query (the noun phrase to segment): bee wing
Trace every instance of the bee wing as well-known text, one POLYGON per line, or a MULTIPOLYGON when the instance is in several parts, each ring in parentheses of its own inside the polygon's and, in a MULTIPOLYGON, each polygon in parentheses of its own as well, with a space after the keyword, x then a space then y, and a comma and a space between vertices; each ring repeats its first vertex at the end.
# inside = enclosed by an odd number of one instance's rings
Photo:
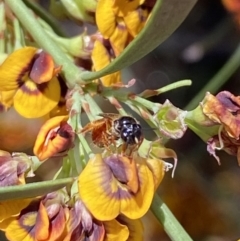
POLYGON ((103 117, 102 119, 96 120, 92 122, 90 122, 83 127, 80 131, 79 133, 83 133, 90 132, 97 128, 98 128, 106 123, 105 122, 104 118, 103 117))
POLYGON ((111 120, 115 119, 120 117, 120 115, 116 113, 102 113, 98 114, 98 115, 111 120))

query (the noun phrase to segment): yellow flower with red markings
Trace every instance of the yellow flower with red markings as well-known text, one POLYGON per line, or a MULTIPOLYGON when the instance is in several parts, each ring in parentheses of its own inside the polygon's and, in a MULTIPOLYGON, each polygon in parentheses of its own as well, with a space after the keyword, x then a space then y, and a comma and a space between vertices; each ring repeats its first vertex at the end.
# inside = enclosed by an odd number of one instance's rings
POLYGON ((144 2, 144 0, 123 1, 121 0, 99 0, 96 11, 96 20, 98 28, 100 32, 105 39, 109 39, 111 45, 116 57, 120 54, 130 41, 133 38, 138 34, 143 27, 147 19, 148 15, 148 10, 145 8, 140 8, 144 2))
POLYGON ((66 209, 65 204, 66 201, 65 198, 68 195, 63 190, 48 194, 43 198, 33 200, 29 205, 21 210, 20 214, 9 222, 5 229, 5 233, 8 240, 12 241, 33 240, 45 240, 52 241, 57 240, 62 234, 64 232, 66 219, 65 210, 66 209))
MULTIPOLYGON (((96 21, 98 29, 100 33, 92 36, 96 38, 93 48, 91 57, 93 64, 93 70, 97 71, 102 69, 111 63, 113 59, 119 55, 126 47, 137 35, 141 30, 144 26, 147 20, 149 14, 153 6, 146 4, 145 6, 144 0, 123 1, 121 0, 99 0, 97 5, 96 14, 96 21)), ((121 76, 120 71, 116 71, 118 72, 99 78, 104 86, 111 86, 115 84, 121 83, 121 76)))
POLYGON ((100 221, 94 218, 90 212, 86 208, 83 202, 78 199, 72 205, 73 198, 71 201, 65 189, 61 189, 61 190, 48 194, 44 197, 33 200, 29 199, 21 200, 17 200, 15 202, 0 202, 0 211, 2 211, 0 215, 0 229, 4 231, 9 241, 31 240, 60 241, 75 241, 79 240, 94 241, 123 241, 127 240, 136 241, 141 241, 143 236, 143 227, 140 220, 131 220, 124 216, 120 216, 115 219, 107 221, 100 221))
POLYGON ((28 177, 32 177, 34 176, 33 171, 31 167, 32 165, 32 161, 26 154, 22 153, 13 153, 12 155, 9 153, 4 151, 0 151, 0 187, 8 186, 25 184, 25 178, 28 177))
POLYGON ((71 127, 67 122, 68 118, 68 116, 57 116, 48 120, 41 128, 37 137, 34 147, 34 154, 42 161, 56 155, 62 155, 72 147, 73 147, 74 135, 74 133, 71 127))
MULTIPOLYGON (((93 158, 88 161, 87 165, 80 175, 79 178, 79 191, 80 197, 95 218, 103 221, 115 219, 120 213, 131 219, 141 218, 149 209, 156 187, 161 182, 155 179, 161 180, 164 175, 164 165, 158 169, 159 173, 153 174, 147 163, 145 158, 138 157, 130 158, 119 155, 113 155, 103 158, 100 154, 96 154, 93 158)), ((155 161, 162 162, 160 159, 155 161)))
POLYGON ((86 208, 84 204, 81 200, 77 200, 72 208, 69 208, 67 216, 68 218, 65 230, 60 240, 66 241, 75 240, 98 241, 123 241, 128 240, 137 241, 141 241, 143 236, 143 228, 142 224, 140 220, 131 220, 123 216, 120 216, 116 219, 108 221, 100 221, 94 218, 89 212, 86 208))
POLYGON ((0 67, 0 74, 1 78, 0 83, 0 100, 1 110, 8 110, 12 105, 19 114, 27 118, 36 118, 41 117, 47 114, 56 107, 60 99, 61 91, 59 81, 56 76, 59 72, 61 68, 59 67, 55 67, 54 62, 51 56, 45 52, 32 47, 25 47, 13 52, 2 64, 0 67))

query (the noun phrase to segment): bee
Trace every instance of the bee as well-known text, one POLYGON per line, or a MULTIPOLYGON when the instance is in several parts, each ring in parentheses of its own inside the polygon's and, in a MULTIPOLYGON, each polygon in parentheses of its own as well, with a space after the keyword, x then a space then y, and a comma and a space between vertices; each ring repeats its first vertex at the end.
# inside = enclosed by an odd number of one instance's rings
POLYGON ((116 141, 122 140, 122 153, 126 154, 126 151, 129 150, 128 156, 131 156, 132 152, 138 149, 143 141, 143 137, 142 128, 140 124, 138 123, 136 119, 130 116, 122 116, 118 114, 112 113, 103 113, 98 116, 102 116, 103 118, 94 121, 89 123, 85 126, 83 128, 79 133, 84 133, 91 132, 92 136, 92 140, 95 145, 102 148, 110 149, 110 146, 114 146, 116 149, 116 141))

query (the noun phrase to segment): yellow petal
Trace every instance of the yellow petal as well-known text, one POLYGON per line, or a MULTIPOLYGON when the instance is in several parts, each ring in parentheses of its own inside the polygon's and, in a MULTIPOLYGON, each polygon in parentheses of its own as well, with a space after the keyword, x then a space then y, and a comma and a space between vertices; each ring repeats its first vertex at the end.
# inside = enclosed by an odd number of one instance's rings
POLYGON ((127 226, 129 231, 129 236, 127 240, 128 241, 143 241, 144 233, 144 228, 142 223, 140 219, 133 220, 126 217, 122 215, 120 215, 117 219, 120 223, 127 226))
POLYGON ((116 199, 112 197, 111 198, 111 194, 116 192, 118 187, 117 186, 117 182, 113 179, 112 181, 111 173, 109 169, 105 163, 104 163, 100 154, 96 154, 94 158, 88 161, 87 165, 81 173, 79 177, 79 191, 80 197, 83 201, 86 206, 90 211, 97 219, 102 221, 111 220, 115 218, 119 214, 120 210, 120 201, 116 199), (107 184, 109 189, 111 189, 111 193, 105 193, 104 186, 104 181, 106 181, 104 177, 108 177, 110 179, 107 184))
POLYGON ((128 13, 125 17, 124 15, 124 21, 129 32, 133 37, 137 37, 136 36, 141 30, 144 26, 148 16, 148 10, 139 8, 139 9, 136 10, 128 13))
POLYGON ((131 219, 136 219, 140 218, 147 212, 150 207, 153 198, 154 192, 154 183, 153 176, 151 172, 147 166, 143 164, 138 164, 138 174, 140 185, 139 191, 134 195, 130 198, 122 198, 121 201, 121 213, 131 219))
POLYGON ((41 84, 42 85, 37 85, 33 82, 31 80, 27 80, 17 91, 14 97, 14 106, 17 112, 21 115, 27 118, 37 118, 45 115, 51 112, 57 105, 60 99, 60 86, 57 78, 55 76, 50 82, 41 84))
POLYGON ((15 88, 14 90, 5 91, 1 91, 0 94, 0 104, 4 107, 4 111, 8 110, 13 104, 13 98, 16 92, 15 88))
POLYGON ((97 219, 102 221, 111 220, 118 216, 121 213, 130 218, 135 219, 142 217, 148 210, 152 201, 154 190, 154 186, 153 175, 146 165, 138 164, 137 168, 138 170, 139 188, 136 194, 132 193, 124 184, 122 184, 116 179, 111 170, 104 162, 100 154, 94 156, 94 158, 90 160, 85 168, 79 177, 79 191, 80 197, 90 211, 97 219))
POLYGON ((153 175, 154 180, 154 184, 155 190, 156 190, 163 179, 165 172, 164 162, 162 160, 152 159, 147 159, 146 161, 148 166, 151 171, 153 175))
POLYGON ((115 14, 118 16, 123 17, 121 16, 126 16, 129 12, 133 11, 139 7, 144 1, 145 0, 130 0, 132 1, 126 0, 114 0, 114 3, 112 8, 115 14))
POLYGON ((15 217, 12 217, 5 219, 1 222, 0 223, 0 230, 5 231, 6 229, 12 221, 16 219, 15 217))
POLYGON ((94 44, 94 47, 92 53, 92 59, 94 68, 96 71, 100 70, 105 67, 111 62, 111 58, 109 53, 102 43, 98 40, 96 40, 94 44))
POLYGON ((113 220, 104 222, 104 226, 106 233, 105 232, 105 237, 104 241, 123 241, 128 240, 129 233, 128 228, 127 226, 123 225, 116 220, 114 218, 113 220))
POLYGON ((0 201, 0 222, 1 222, 5 219, 9 218, 10 217, 17 216, 21 211, 23 209, 28 206, 32 199, 18 199, 16 200, 0 201))
POLYGON ((69 116, 58 116, 50 119, 42 126, 37 137, 34 147, 33 152, 34 150, 34 154, 40 158, 40 160, 44 160, 46 157, 46 152, 42 152, 45 150, 45 145, 47 145, 47 138, 49 138, 49 133, 56 128, 59 128, 62 121, 67 121, 68 117, 69 116))
POLYGON ((29 71, 34 57, 37 52, 37 49, 33 47, 26 47, 15 51, 6 59, 0 67, 0 74, 1 78, 0 85, 0 91, 5 91, 17 89, 19 86, 19 82, 24 74, 29 71))
POLYGON ((99 0, 97 5, 96 14, 96 22, 99 30, 104 38, 109 38, 112 34, 116 26, 115 17, 115 15, 112 9, 113 0, 99 0))
POLYGON ((117 56, 123 51, 127 44, 128 36, 128 31, 123 21, 118 21, 118 23, 113 33, 110 37, 110 42, 116 56, 117 56))
POLYGON ((48 238, 49 234, 49 222, 48 215, 46 209, 43 205, 44 204, 40 203, 39 208, 33 204, 33 208, 30 203, 30 206, 25 209, 26 213, 25 212, 21 213, 21 216, 11 222, 6 229, 6 236, 8 240, 13 241, 26 241, 45 240, 48 238), (29 207, 29 213, 28 211, 27 213, 28 209, 29 207), (33 211, 32 208, 34 209, 33 211))
MULTIPOLYGON (((94 44, 94 47, 92 53, 92 58, 94 69, 95 70, 97 71, 100 70, 105 67, 111 62, 111 58, 110 55, 107 50, 104 46, 100 41, 96 40, 94 44)), ((112 74, 107 75, 101 78, 101 83, 105 86, 107 87, 117 83, 121 82, 121 74, 119 71, 112 74)))
POLYGON ((30 236, 26 230, 22 229, 19 225, 18 220, 13 220, 8 226, 5 232, 6 236, 6 238, 10 241, 35 241, 34 237, 30 236))
POLYGON ((107 75, 103 77, 101 77, 101 82, 104 86, 109 87, 114 85, 115 84, 122 83, 121 78, 121 72, 119 71, 112 74, 108 75, 107 75))

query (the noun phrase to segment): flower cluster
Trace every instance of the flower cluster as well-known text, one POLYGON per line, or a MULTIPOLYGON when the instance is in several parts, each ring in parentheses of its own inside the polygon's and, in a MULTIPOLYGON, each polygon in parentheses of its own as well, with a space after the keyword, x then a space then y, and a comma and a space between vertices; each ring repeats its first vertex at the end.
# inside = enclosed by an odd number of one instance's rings
POLYGON ((94 158, 90 159, 86 167, 79 176, 79 191, 80 197, 88 208, 98 220, 108 221, 113 219, 122 214, 131 219, 137 219, 142 217, 149 209, 155 191, 164 176, 164 161, 152 159, 153 160, 142 158, 136 154, 133 158, 114 154, 109 156, 101 157, 103 156, 97 153, 94 158))
POLYGON ((237 156, 238 163, 240 164, 239 139, 240 135, 239 122, 240 121, 239 114, 240 98, 239 96, 235 96, 231 93, 227 91, 222 91, 215 96, 209 93, 208 92, 198 108, 188 113, 188 118, 193 121, 189 126, 192 130, 196 132, 207 144, 207 149, 210 154, 214 156, 219 164, 220 162, 219 158, 215 152, 217 150, 223 150, 232 155, 237 156))
MULTIPOLYGON (((173 105, 167 100, 164 104, 152 103, 147 97, 160 94, 162 90, 146 90, 141 95, 129 94, 122 88, 120 71, 115 72, 83 85, 77 84, 69 91, 61 75, 62 66, 56 66, 52 56, 43 50, 33 47, 22 47, 8 55, 0 67, 0 151, 0 176, 0 187, 6 189, 10 186, 19 185, 27 188, 21 194, 22 199, 10 200, 9 196, 0 200, 0 229, 5 232, 7 239, 11 241, 31 240, 70 241, 84 240, 89 241, 121 241, 128 240, 139 241, 143 240, 143 226, 140 220, 150 208, 155 193, 170 165, 163 161, 164 158, 174 158, 176 164, 177 158, 174 151, 163 146, 165 138, 179 139, 185 134, 192 112, 183 111, 173 105), (26 184, 26 178, 32 178, 37 168, 50 159, 60 155, 60 167, 54 170, 54 181, 61 181, 69 178, 70 182, 57 186, 47 179, 48 187, 39 182, 36 193, 26 193, 30 184, 26 184), (121 104, 123 102, 145 120, 154 131, 157 137, 155 142, 144 140, 140 123, 126 113, 121 104), (111 118, 117 114, 102 113, 94 98, 98 94, 108 100, 118 110, 120 118, 125 117, 121 128, 119 119, 111 118), (92 132, 92 142, 100 148, 101 153, 91 149, 83 134, 81 114, 83 110, 91 122, 84 127, 92 132), (14 152, 23 150, 26 154, 14 152)), ((46 34, 56 41, 72 62, 73 66, 80 59, 90 61, 90 67, 84 69, 98 71, 111 64, 140 32, 145 25, 156 0, 102 0, 89 2, 72 0, 73 1, 60 1, 66 10, 65 14, 70 15, 77 19, 96 23, 98 30, 95 34, 87 35, 87 30, 80 36, 69 39, 60 37, 42 20, 40 25, 45 26, 46 34)), ((238 116, 240 100, 226 91, 214 97, 209 93, 201 104, 201 113, 209 127, 214 126, 214 131, 208 135, 208 148, 215 156, 215 149, 222 147, 231 154, 237 155, 240 163, 238 116)), ((28 35, 29 43, 33 40, 28 35)), ((51 1, 51 5, 57 1, 51 1)))
POLYGON ((60 240, 64 241, 77 240, 107 241, 114 240, 118 241, 127 240, 142 240, 143 227, 140 220, 131 220, 121 215, 110 221, 100 221, 94 218, 80 199, 71 199, 65 189, 62 189, 58 191, 50 193, 43 197, 35 199, 26 199, 0 202, 0 230, 4 231, 9 241, 21 241, 25 239, 30 240, 47 240, 56 241, 60 240))
MULTIPOLYGON (((112 60, 120 54, 126 47, 137 35, 142 29, 147 20, 150 10, 145 4, 144 6, 144 0, 123 1, 101 0, 98 3, 96 11, 96 23, 100 34, 96 34, 96 39, 93 47, 92 54, 91 58, 93 62, 93 70, 97 71, 102 69, 112 62, 112 60)), ((112 74, 102 77, 101 81, 104 86, 110 86, 117 83, 121 82, 121 75, 119 71, 112 74)))

